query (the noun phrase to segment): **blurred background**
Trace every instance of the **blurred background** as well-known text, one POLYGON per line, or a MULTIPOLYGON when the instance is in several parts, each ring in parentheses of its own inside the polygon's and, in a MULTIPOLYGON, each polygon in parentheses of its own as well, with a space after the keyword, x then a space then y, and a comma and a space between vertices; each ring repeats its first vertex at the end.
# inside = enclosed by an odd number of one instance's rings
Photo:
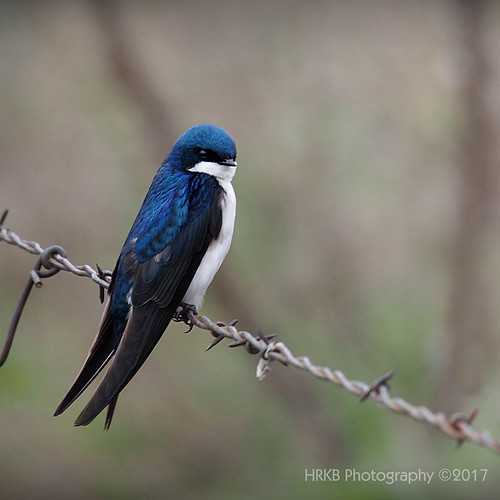
MULTIPOLYGON (((474 426, 500 436, 499 362, 500 350, 500 140, 500 3, 492 1, 253 1, 75 1, 5 2, 0 17, 0 211, 10 208, 6 225, 26 239, 63 246, 72 262, 111 269, 155 172, 174 141, 188 126, 208 121, 226 128, 237 142, 239 168, 234 183, 239 203, 232 249, 209 292, 202 312, 215 320, 240 319, 239 328, 276 334, 296 353, 368 383, 395 367, 392 394, 448 414, 480 408, 474 426)), ((183 325, 172 325, 143 368, 123 392, 110 431, 102 432, 103 416, 87 428, 72 427, 89 394, 55 420, 51 415, 75 377, 96 332, 102 309, 94 282, 62 272, 31 294, 8 361, 0 370, 0 497, 5 498, 217 498, 392 497, 428 494, 485 495, 499 489, 498 456, 472 444, 457 445, 434 429, 390 413, 293 368, 274 365, 265 381, 255 379, 256 359, 242 349, 228 350, 225 343, 205 354, 211 335, 195 329, 187 336, 183 325), (305 482, 305 468, 436 472, 441 468, 490 469, 486 481, 388 485, 371 482, 305 482)), ((0 242, 0 328, 2 339, 35 257, 0 242)))

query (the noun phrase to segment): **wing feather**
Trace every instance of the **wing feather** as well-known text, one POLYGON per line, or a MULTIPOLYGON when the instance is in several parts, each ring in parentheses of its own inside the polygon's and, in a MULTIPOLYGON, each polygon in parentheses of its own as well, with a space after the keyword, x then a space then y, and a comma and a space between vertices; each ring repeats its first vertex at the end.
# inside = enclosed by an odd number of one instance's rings
POLYGON ((73 403, 103 369, 115 352, 115 345, 113 336, 112 319, 110 311, 110 301, 108 300, 104 311, 102 317, 98 333, 91 346, 89 352, 81 370, 77 376, 75 381, 62 401, 53 415, 57 416, 73 403))

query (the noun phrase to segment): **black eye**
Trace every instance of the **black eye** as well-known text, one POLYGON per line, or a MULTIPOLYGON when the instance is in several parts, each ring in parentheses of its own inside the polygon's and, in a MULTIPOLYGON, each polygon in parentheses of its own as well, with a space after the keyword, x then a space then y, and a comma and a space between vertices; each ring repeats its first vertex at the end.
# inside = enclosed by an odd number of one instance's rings
POLYGON ((207 160, 208 156, 209 158, 209 153, 204 149, 200 149, 199 152, 199 156, 201 160, 207 160))

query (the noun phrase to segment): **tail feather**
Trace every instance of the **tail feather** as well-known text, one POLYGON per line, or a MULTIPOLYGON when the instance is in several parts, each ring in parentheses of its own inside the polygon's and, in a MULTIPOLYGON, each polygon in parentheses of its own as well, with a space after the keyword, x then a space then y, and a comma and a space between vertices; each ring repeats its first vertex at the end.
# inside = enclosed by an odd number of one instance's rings
POLYGON ((118 397, 118 395, 116 395, 109 404, 106 416, 104 430, 109 430, 114 412, 117 403, 118 397))
POLYGON ((91 423, 99 413, 108 407, 105 428, 109 428, 118 396, 121 390, 125 387, 142 365, 161 337, 168 325, 176 309, 172 306, 165 308, 159 308, 155 303, 148 303, 133 310, 115 355, 105 375, 91 398, 75 422, 75 426, 82 426, 91 423))

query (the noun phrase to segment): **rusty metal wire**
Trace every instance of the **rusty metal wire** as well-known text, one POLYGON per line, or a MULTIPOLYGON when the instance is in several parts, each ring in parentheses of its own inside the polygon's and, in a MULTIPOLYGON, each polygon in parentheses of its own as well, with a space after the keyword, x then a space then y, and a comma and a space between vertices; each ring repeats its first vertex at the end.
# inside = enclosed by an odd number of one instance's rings
MULTIPOLYGON (((53 267, 70 272, 78 276, 83 276, 91 278, 95 282, 103 288, 107 288, 111 280, 111 271, 102 271, 96 270, 88 265, 75 265, 66 258, 66 252, 60 247, 55 246, 56 250, 48 255, 42 265, 47 269, 53 267)), ((47 255, 46 250, 42 248, 40 244, 36 242, 22 239, 15 233, 7 228, 3 227, 3 223, 7 215, 8 211, 6 210, 0 219, 0 241, 4 241, 9 244, 14 245, 32 254, 39 255, 47 255)))
MULTIPOLYGON (((330 382, 363 400, 372 399, 382 407, 400 415, 406 415, 419 422, 435 427, 460 444, 466 441, 485 447, 496 453, 500 453, 500 440, 492 437, 489 431, 477 431, 472 427, 472 423, 477 414, 477 409, 473 409, 468 415, 458 414, 447 417, 443 412, 434 412, 424 406, 416 406, 399 397, 390 396, 389 380, 395 372, 384 375, 371 384, 349 379, 341 370, 333 370, 328 367, 315 365, 308 356, 297 356, 282 342, 273 341, 273 336, 265 336, 260 332, 256 335, 237 329, 234 321, 228 324, 214 322, 205 316, 196 314, 188 309, 186 319, 190 326, 210 331, 214 339, 207 349, 211 348, 224 339, 233 340, 229 347, 243 346, 251 354, 258 355, 257 376, 260 380, 269 373, 271 361, 277 361, 286 366, 292 365, 311 374, 318 379, 330 382)), ((102 288, 108 288, 111 278, 111 272, 94 269, 87 265, 73 265, 66 257, 66 253, 63 248, 54 246, 43 249, 38 242, 25 240, 3 225, 7 212, 0 219, 0 240, 16 246, 40 257, 30 275, 31 282, 37 286, 41 285, 40 279, 56 274, 54 269, 67 271, 79 276, 88 276, 102 288)), ((13 320, 18 321, 27 297, 26 288, 21 298, 13 320)), ((9 349, 12 342, 13 332, 9 332, 7 343, 9 349)))
POLYGON ((443 412, 433 412, 425 406, 415 406, 401 398, 391 396, 388 383, 394 372, 390 372, 369 385, 364 382, 349 379, 339 370, 333 370, 325 366, 317 366, 306 356, 295 356, 289 348, 282 342, 271 341, 261 335, 257 337, 246 331, 238 331, 233 324, 226 325, 219 322, 215 323, 205 316, 188 313, 188 319, 196 327, 211 331, 216 338, 214 342, 218 342, 222 337, 230 339, 235 342, 229 346, 245 345, 251 354, 260 354, 260 359, 257 369, 257 376, 262 379, 270 370, 269 365, 270 361, 278 361, 285 365, 292 365, 311 374, 321 380, 328 381, 359 397, 361 401, 370 398, 385 408, 397 414, 410 416, 414 420, 430 425, 439 429, 451 438, 456 439, 460 445, 463 441, 469 441, 498 453, 500 452, 500 440, 492 438, 490 431, 477 431, 470 426, 477 413, 475 408, 469 415, 461 414, 456 414, 448 418, 443 412))

